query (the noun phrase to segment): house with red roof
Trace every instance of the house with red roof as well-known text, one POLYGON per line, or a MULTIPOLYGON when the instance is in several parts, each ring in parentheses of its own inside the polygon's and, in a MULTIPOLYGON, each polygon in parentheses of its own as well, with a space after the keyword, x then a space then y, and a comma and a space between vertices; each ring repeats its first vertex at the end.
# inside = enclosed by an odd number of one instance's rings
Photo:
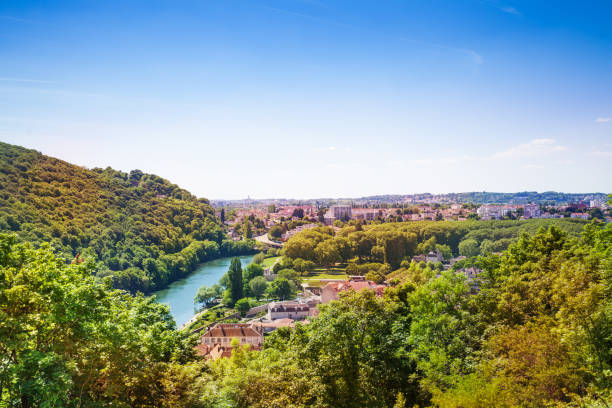
POLYGON ((255 346, 261 346, 263 342, 263 333, 251 324, 239 323, 219 323, 207 329, 201 338, 203 344, 212 345, 210 346, 217 344, 229 346, 233 338, 237 339, 241 345, 248 344, 255 346))

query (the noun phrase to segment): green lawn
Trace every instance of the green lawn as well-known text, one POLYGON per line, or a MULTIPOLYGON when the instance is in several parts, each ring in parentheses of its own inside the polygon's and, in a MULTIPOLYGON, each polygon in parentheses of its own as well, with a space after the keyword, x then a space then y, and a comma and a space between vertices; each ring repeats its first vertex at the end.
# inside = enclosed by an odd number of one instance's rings
POLYGON ((282 258, 279 256, 277 257, 273 257, 264 259, 262 265, 264 268, 264 269, 272 266, 276 261, 276 260, 282 258))
POLYGON ((301 280, 303 283, 307 283, 312 286, 321 286, 326 283, 319 280, 324 279, 348 279, 348 276, 345 271, 345 268, 339 267, 333 267, 331 268, 316 268, 306 276, 302 277, 301 280))

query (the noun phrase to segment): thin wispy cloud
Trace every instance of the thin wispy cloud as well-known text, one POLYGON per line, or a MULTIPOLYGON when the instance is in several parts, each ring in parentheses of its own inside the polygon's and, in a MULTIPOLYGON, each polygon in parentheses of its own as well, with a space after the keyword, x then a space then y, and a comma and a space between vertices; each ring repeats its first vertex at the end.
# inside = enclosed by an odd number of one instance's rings
POLYGON ((506 13, 516 15, 521 15, 521 13, 515 8, 511 6, 504 6, 500 8, 500 10, 506 13))
POLYGON ((590 155, 597 157, 612 157, 612 151, 595 151, 590 153, 592 154, 590 155))
POLYGON ((482 55, 472 49, 428 42, 400 36, 389 35, 362 27, 332 19, 325 18, 306 13, 298 12, 282 8, 267 6, 260 6, 263 8, 275 12, 299 17, 313 21, 353 30, 359 31, 397 41, 407 42, 427 47, 457 52, 467 55, 471 59, 474 64, 479 65, 483 63, 484 59, 482 55))
POLYGON ((612 117, 597 117, 595 120, 596 123, 606 123, 611 121, 612 119, 612 117))
POLYGON ((496 9, 504 13, 513 15, 517 16, 521 16, 522 15, 520 11, 513 6, 511 6, 506 4, 502 4, 497 1, 493 0, 477 0, 478 2, 479 3, 496 9))
POLYGON ((540 169, 544 168, 544 165, 540 164, 525 164, 527 165, 523 165, 522 168, 527 169, 540 169))
POLYGON ((291 10, 280 8, 268 6, 262 6, 262 8, 275 12, 294 16, 299 17, 317 22, 338 26, 339 27, 355 29, 360 29, 359 27, 349 24, 330 19, 320 17, 310 14, 306 13, 298 12, 291 10))
POLYGON ((327 146, 325 147, 320 147, 313 149, 314 151, 321 152, 333 152, 337 150, 338 149, 334 146, 327 146))
POLYGON ((492 158, 511 158, 530 157, 547 155, 553 153, 562 152, 568 150, 566 146, 563 146, 557 143, 555 139, 544 138, 542 139, 535 139, 528 142, 520 144, 504 151, 493 154, 492 158))
POLYGON ((472 50, 467 49, 465 50, 464 50, 472 59, 475 64, 479 65, 483 63, 484 61, 483 57, 479 54, 476 52, 472 50))

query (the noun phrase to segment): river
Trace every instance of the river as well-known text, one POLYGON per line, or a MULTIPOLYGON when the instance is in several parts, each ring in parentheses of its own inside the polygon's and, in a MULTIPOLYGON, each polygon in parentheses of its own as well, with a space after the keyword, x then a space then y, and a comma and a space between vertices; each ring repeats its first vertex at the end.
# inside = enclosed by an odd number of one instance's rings
MULTIPOLYGON (((187 321, 197 312, 193 300, 199 288, 203 285, 210 286, 218 282, 224 274, 228 271, 232 257, 227 257, 214 260, 203 263, 192 273, 188 276, 172 283, 165 289, 154 293, 158 302, 170 305, 170 311, 175 320, 178 328, 187 321)), ((239 257, 241 261, 243 269, 251 262, 253 255, 239 257)))

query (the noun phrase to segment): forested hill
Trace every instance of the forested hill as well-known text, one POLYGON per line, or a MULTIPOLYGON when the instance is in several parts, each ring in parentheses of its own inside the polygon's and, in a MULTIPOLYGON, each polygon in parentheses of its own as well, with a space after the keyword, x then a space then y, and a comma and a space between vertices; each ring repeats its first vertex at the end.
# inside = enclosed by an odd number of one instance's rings
POLYGON ((37 243, 50 241, 54 248, 69 260, 80 254, 80 258, 94 257, 100 261, 96 273, 100 277, 111 276, 115 287, 135 291, 149 292, 163 287, 168 283, 190 272, 201 261, 246 250, 226 240, 222 225, 206 199, 199 199, 163 178, 136 170, 126 173, 110 169, 88 169, 65 162, 22 147, 0 143, 0 231, 15 232, 21 240, 37 243))

